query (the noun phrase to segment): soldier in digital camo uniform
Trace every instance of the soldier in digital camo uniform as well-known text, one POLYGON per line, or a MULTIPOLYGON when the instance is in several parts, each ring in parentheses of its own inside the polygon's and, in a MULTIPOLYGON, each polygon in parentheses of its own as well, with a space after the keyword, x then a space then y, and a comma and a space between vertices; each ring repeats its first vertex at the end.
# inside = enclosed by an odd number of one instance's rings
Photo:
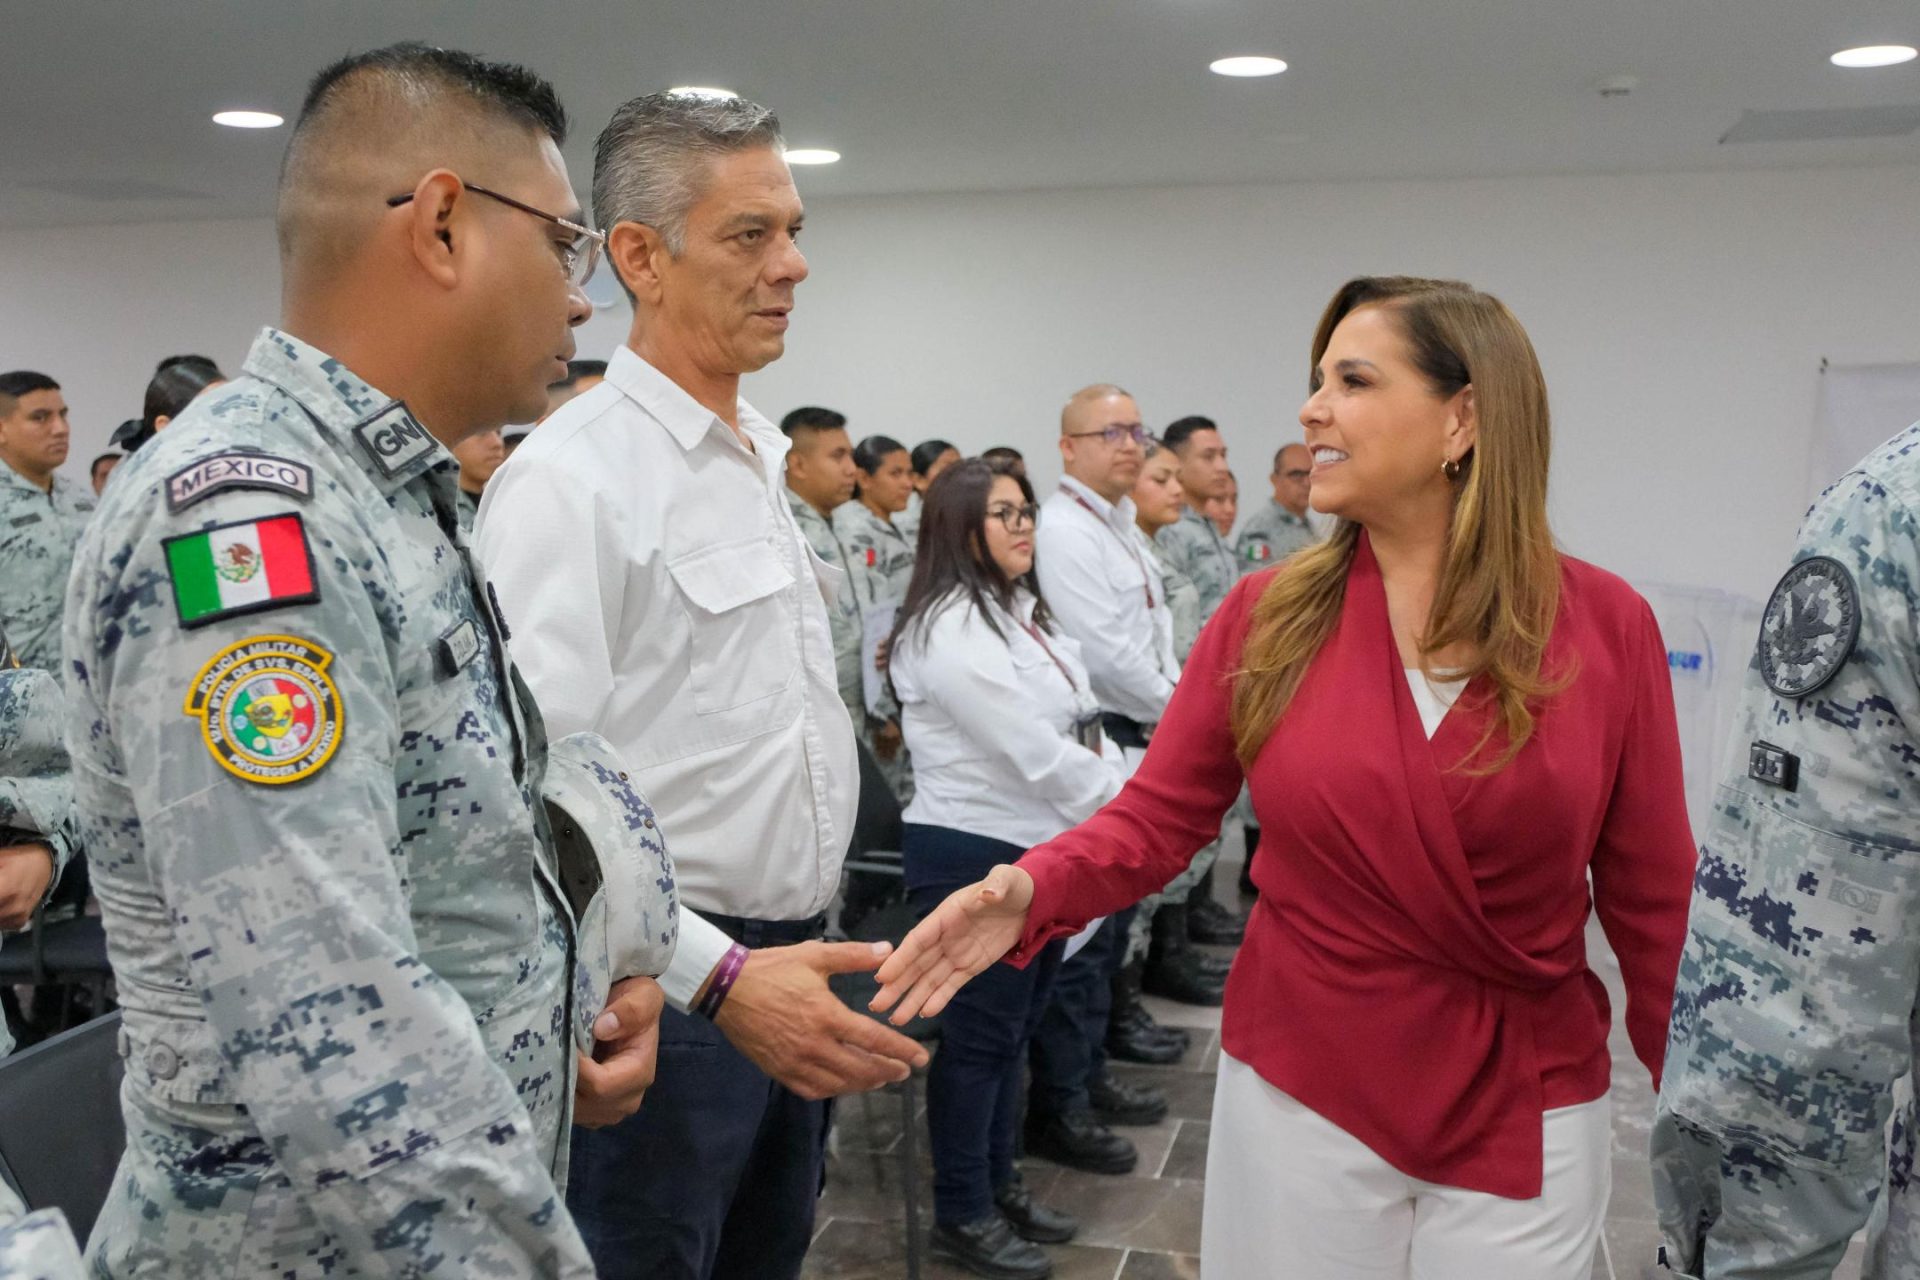
POLYGON ((1894 438, 1824 492, 1802 526, 1794 561, 1768 603, 1737 721, 1738 755, 1703 839, 1652 1143, 1656 1200, 1669 1268, 1708 1280, 1810 1280, 1831 1275, 1854 1233, 1874 1216, 1866 1277, 1920 1276, 1920 1228, 1912 1191, 1912 1090, 1896 1102, 1896 1083, 1913 1069, 1920 975, 1920 425, 1894 438))
POLYGON ((1294 443, 1282 447, 1275 455, 1271 480, 1274 496, 1262 507, 1249 515, 1235 540, 1234 551, 1242 576, 1267 568, 1318 540, 1306 518, 1312 462, 1311 454, 1304 444, 1294 443))
MULTIPOLYGON (((524 70, 418 46, 397 46, 336 63, 313 83, 281 177, 284 327, 262 331, 236 380, 206 395, 125 464, 79 549, 66 614, 68 722, 78 808, 124 1010, 126 1152, 89 1246, 95 1276, 590 1277, 593 1268, 559 1189, 570 1118, 604 1124, 632 1112, 651 1076, 660 994, 645 978, 626 982, 596 1022, 596 974, 575 962, 570 908, 603 891, 670 892, 666 875, 562 877, 539 796, 547 757, 540 721, 505 658, 505 629, 475 575, 456 517, 456 467, 439 439, 536 415, 589 307, 580 291, 587 246, 560 156, 565 117, 549 86, 524 70), (581 1030, 601 1038, 595 1060, 576 1056, 581 1030)), ((614 804, 629 832, 658 833, 631 794, 614 804)))
POLYGON ((59 672, 61 609, 74 547, 96 504, 91 491, 54 473, 69 451, 68 410, 57 382, 43 374, 19 371, 0 374, 0 629, 7 631, 20 665, 59 672))

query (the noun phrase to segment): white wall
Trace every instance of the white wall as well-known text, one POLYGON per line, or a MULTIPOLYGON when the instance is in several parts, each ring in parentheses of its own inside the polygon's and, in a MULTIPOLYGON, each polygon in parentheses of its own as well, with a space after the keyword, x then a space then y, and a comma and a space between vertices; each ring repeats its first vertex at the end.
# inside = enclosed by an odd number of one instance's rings
MULTIPOLYGON (((968 450, 1013 443, 1050 479, 1058 403, 1081 383, 1114 379, 1136 391, 1150 424, 1201 411, 1223 422, 1246 499, 1258 499, 1273 447, 1295 437, 1311 327, 1330 292, 1352 273, 1402 272, 1459 276, 1504 296, 1530 330, 1546 369, 1556 412, 1554 516, 1565 547, 1630 577, 1766 594, 1800 518, 1818 363, 1920 360, 1920 168, 1051 192, 819 201, 811 211, 805 245, 815 274, 802 288, 786 359, 748 381, 748 396, 773 417, 804 401, 848 412, 857 434, 880 430, 909 442, 941 434, 968 450)), ((176 350, 203 350, 231 368, 277 300, 271 230, 263 221, 0 232, 0 367, 39 367, 63 380, 74 410, 76 475, 118 421, 133 414, 155 359, 176 350)), ((604 353, 625 334, 625 314, 601 313, 582 336, 582 354, 604 353)))

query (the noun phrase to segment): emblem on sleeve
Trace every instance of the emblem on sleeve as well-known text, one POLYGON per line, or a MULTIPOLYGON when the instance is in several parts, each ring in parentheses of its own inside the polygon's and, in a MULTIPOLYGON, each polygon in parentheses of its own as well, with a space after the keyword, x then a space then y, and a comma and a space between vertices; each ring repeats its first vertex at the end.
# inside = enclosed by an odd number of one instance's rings
POLYGON ((226 488, 248 488, 281 492, 304 500, 312 497, 312 467, 292 460, 262 453, 230 452, 204 459, 170 475, 167 484, 169 510, 176 513, 226 488))
POLYGON ((1799 699, 1821 688, 1839 671, 1856 646, 1860 624, 1858 592, 1853 577, 1844 565, 1830 557, 1818 556, 1799 561, 1777 584, 1765 609, 1757 648, 1761 674, 1770 688, 1782 697, 1799 699))
POLYGON ((334 655, 312 642, 286 635, 263 635, 248 638, 220 650, 194 676, 182 712, 199 720, 204 744, 219 765, 243 781, 279 786, 299 781, 317 773, 335 753, 345 728, 338 690, 327 671, 334 655))

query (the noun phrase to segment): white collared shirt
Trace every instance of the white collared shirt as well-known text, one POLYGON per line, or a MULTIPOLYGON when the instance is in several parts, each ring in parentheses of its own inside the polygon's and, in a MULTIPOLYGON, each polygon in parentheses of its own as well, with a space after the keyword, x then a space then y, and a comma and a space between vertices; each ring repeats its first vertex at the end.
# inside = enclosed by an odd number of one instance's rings
POLYGON ((890 657, 889 670, 901 704, 903 733, 914 760, 916 794, 903 815, 908 822, 942 826, 1030 848, 1087 819, 1119 791, 1123 777, 1119 750, 1109 741, 1097 755, 1078 741, 1075 726, 1098 713, 1077 643, 1070 636, 1029 631, 1034 597, 1021 591, 1012 614, 989 605, 998 636, 969 598, 953 595, 928 616, 925 630, 912 630, 890 657))
MULTIPOLYGON (((753 448, 679 386, 623 345, 611 358, 605 382, 570 401, 527 438, 486 486, 475 543, 510 629, 512 654, 535 696, 551 737, 592 729, 614 743, 661 820, 684 906, 753 919, 800 920, 824 910, 836 891, 857 803, 858 771, 852 727, 838 690, 826 601, 845 586, 845 576, 810 552, 783 489, 787 438, 742 400, 738 419, 753 448)), ((684 1008, 730 943, 717 929, 684 913, 677 955, 661 985, 684 1008)))
POLYGON ((1147 723, 1159 721, 1180 671, 1172 650, 1171 616, 1162 579, 1135 526, 1135 508, 1130 496, 1112 504, 1070 476, 1064 476, 1059 490, 1042 504, 1036 531, 1036 568, 1044 597, 1063 631, 1078 642, 1101 709, 1147 723))

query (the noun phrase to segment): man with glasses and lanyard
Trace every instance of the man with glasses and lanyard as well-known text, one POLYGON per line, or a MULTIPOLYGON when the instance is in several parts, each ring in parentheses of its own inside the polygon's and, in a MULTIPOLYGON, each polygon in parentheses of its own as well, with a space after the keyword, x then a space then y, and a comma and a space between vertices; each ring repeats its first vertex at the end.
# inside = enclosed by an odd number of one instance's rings
MULTIPOLYGON (((1173 653, 1172 619, 1160 575, 1136 526, 1131 491, 1142 469, 1147 434, 1132 396, 1113 384, 1094 384, 1073 394, 1062 411, 1059 444, 1064 472, 1059 489, 1042 504, 1036 536, 1036 566, 1043 593, 1061 629, 1078 642, 1109 735, 1131 762, 1137 761, 1172 692, 1180 670, 1173 653)), ((1088 1172, 1128 1173, 1138 1160, 1136 1148, 1102 1123, 1153 1124, 1166 1114, 1167 1100, 1156 1089, 1126 1087, 1106 1073, 1103 1048, 1111 1002, 1111 982, 1123 958, 1128 922, 1125 912, 1100 924, 1083 946, 1063 964, 1033 1046, 1033 1079, 1027 1127, 1028 1151, 1088 1172)))
POLYGON ((76 550, 63 630, 75 801, 119 985, 127 1147, 90 1244, 90 1275, 592 1277, 595 1269, 561 1197, 571 1125, 606 1124, 632 1113, 651 1080, 661 994, 644 976, 608 988, 593 950, 595 910, 638 903, 647 936, 671 950, 670 872, 626 895, 614 879, 582 905, 575 822, 626 841, 655 824, 609 756, 594 761, 598 780, 622 779, 618 819, 597 823, 575 804, 552 826, 541 799, 577 772, 542 724, 505 654, 506 632, 459 529, 453 442, 539 413, 591 309, 581 290, 594 257, 561 156, 566 116, 550 86, 523 68, 411 43, 342 59, 313 81, 279 180, 282 316, 257 336, 239 377, 201 398, 126 463, 76 550))

